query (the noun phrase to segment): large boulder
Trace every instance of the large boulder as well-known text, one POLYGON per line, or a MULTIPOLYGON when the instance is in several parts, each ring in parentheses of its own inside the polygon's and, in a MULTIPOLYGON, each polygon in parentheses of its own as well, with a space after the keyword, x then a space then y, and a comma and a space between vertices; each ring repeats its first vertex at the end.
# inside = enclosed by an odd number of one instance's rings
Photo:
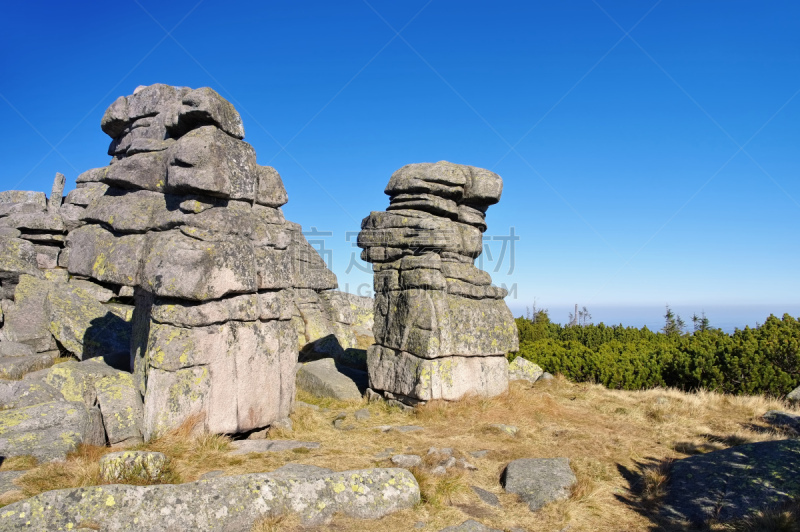
POLYGON ((68 453, 75 450, 79 444, 105 445, 106 441, 100 411, 96 408, 88 408, 84 403, 56 401, 9 410, 0 411, 0 456, 5 457, 24 455, 30 455, 42 461, 64 459, 68 453))
POLYGON ((506 492, 517 494, 529 507, 530 511, 537 511, 550 502, 570 498, 570 488, 578 481, 569 465, 569 458, 529 458, 514 460, 508 464, 502 475, 502 482, 506 492))
POLYGON ((112 375, 102 377, 94 383, 98 405, 102 414, 105 429, 109 444, 113 446, 130 446, 142 443, 143 405, 142 398, 135 385, 132 374, 120 371, 112 375))
POLYGON ((322 359, 302 364, 297 371, 296 383, 299 388, 319 397, 327 397, 339 400, 360 400, 362 396, 359 386, 366 388, 366 380, 367 376, 365 372, 360 372, 361 379, 358 379, 359 374, 352 375, 358 371, 348 368, 338 367, 333 358, 322 359))
POLYGON ((26 527, 40 530, 67 529, 83 522, 99 522, 109 532, 137 529, 153 532, 183 530, 234 532, 249 530, 259 518, 284 514, 296 514, 305 526, 324 525, 337 513, 361 519, 377 519, 394 512, 412 507, 420 501, 419 487, 413 476, 404 469, 367 469, 314 475, 287 476, 267 473, 221 477, 178 485, 133 486, 120 484, 49 491, 0 509, 0 531, 19 530, 26 527))

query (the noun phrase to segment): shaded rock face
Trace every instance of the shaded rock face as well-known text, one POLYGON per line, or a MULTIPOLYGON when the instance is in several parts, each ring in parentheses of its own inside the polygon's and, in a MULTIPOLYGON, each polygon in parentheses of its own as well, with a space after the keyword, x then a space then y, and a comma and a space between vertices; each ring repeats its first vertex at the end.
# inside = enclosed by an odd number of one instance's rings
POLYGON ((417 400, 443 399, 455 400, 468 394, 491 396, 502 393, 508 387, 508 371, 505 354, 518 348, 517 330, 511 313, 503 300, 508 291, 491 285, 490 275, 473 266, 482 249, 482 233, 486 230, 485 213, 489 205, 499 202, 503 182, 498 175, 483 169, 441 161, 407 165, 393 174, 384 192, 391 198, 386 212, 373 212, 363 220, 358 242, 364 260, 373 263, 375 273, 374 344, 368 351, 370 387, 417 400))

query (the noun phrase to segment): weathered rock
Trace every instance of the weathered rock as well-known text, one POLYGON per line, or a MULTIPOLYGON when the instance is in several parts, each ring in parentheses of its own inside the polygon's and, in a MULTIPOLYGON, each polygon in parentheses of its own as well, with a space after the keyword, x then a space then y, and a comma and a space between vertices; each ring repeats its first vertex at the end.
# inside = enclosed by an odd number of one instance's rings
POLYGON ((74 189, 67 194, 65 201, 65 205, 62 205, 62 209, 66 205, 72 205, 82 207, 87 207, 104 196, 109 189, 109 186, 102 183, 89 182, 80 188, 74 189))
POLYGON ((0 204, 22 204, 26 203, 35 205, 42 211, 46 209, 47 198, 43 192, 10 190, 0 192, 0 204))
POLYGON ((47 210, 51 213, 58 213, 62 203, 65 183, 65 176, 60 173, 56 173, 53 184, 50 197, 47 203, 47 210))
POLYGON ((130 373, 120 371, 112 375, 101 378, 94 383, 97 398, 97 402, 103 417, 103 421, 108 441, 110 445, 128 446, 135 445, 142 442, 143 402, 130 373))
POLYGON ((792 391, 786 396, 786 401, 793 405, 797 405, 800 401, 800 385, 792 391))
POLYGON ((539 379, 544 372, 539 366, 527 360, 520 356, 517 356, 509 365, 509 380, 525 380, 529 382, 534 382, 539 379))
POLYGON ((503 433, 513 437, 516 436, 519 431, 518 427, 513 425, 503 424, 490 424, 489 427, 501 433, 503 433))
POLYGON ((800 486, 796 480, 800 471, 800 441, 791 439, 753 443, 693 456, 675 461, 672 466, 666 495, 662 507, 662 516, 668 521, 683 524, 687 521, 692 524, 699 524, 712 519, 723 522, 744 518, 762 509, 780 506, 796 499, 800 494, 800 486))
POLYGON ((422 464, 422 459, 419 455, 399 454, 391 457, 391 462, 395 465, 399 467, 406 468, 414 467, 418 466, 422 464))
POLYGON ((216 433, 236 433, 264 427, 289 415, 294 394, 293 372, 296 361, 296 338, 290 321, 246 322, 229 321, 223 324, 189 329, 154 323, 150 327, 147 351, 143 359, 136 359, 137 372, 147 374, 147 389, 145 395, 144 435, 146 439, 176 426, 193 414, 204 414, 204 429, 216 433))
POLYGON ((26 407, 44 403, 59 401, 65 401, 65 399, 59 391, 42 381, 26 380, 18 381, 0 381, 0 410, 5 410, 26 407))
POLYGON ((206 87, 187 91, 181 98, 181 105, 176 116, 167 124, 172 134, 177 136, 186 131, 208 124, 214 125, 236 139, 244 139, 244 128, 239 114, 232 105, 211 88, 206 87))
POLYGON ((577 480, 569 465, 569 458, 533 458, 531 459, 517 459, 508 464, 503 473, 502 482, 505 492, 518 494, 522 500, 527 503, 531 511, 536 511, 552 501, 569 498, 571 486, 575 484, 577 480))
POLYGON ((76 283, 54 283, 50 288, 47 295, 47 305, 50 321, 49 325, 50 331, 63 347, 81 360, 97 357, 102 357, 112 365, 121 369, 130 369, 129 360, 131 327, 129 323, 110 312, 89 293, 76 283))
POLYGON ((326 358, 303 364, 297 373, 296 383, 299 388, 320 397, 329 397, 340 400, 360 400, 362 395, 355 381, 339 371, 333 359, 326 358))
POLYGON ((438 532, 501 532, 499 529, 491 528, 477 521, 470 519, 456 526, 452 526, 443 528, 438 532))
POLYGON ((0 358, 11 357, 17 357, 34 355, 36 352, 30 345, 11 341, 0 342, 0 358))
POLYGON ((6 340, 30 345, 37 352, 47 351, 56 348, 50 330, 50 318, 47 306, 47 299, 51 283, 28 275, 21 275, 14 292, 14 304, 4 308, 4 325, 2 329, 2 334, 6 340))
POLYGON ((479 487, 475 486, 471 486, 471 488, 480 499, 485 503, 491 506, 496 507, 501 507, 500 501, 497 495, 493 493, 479 487))
POLYGON ((800 415, 792 414, 791 413, 774 410, 770 410, 763 415, 762 419, 771 425, 792 432, 796 434, 800 434, 800 415))
POLYGON ((10 491, 15 491, 20 490, 20 487, 15 484, 14 481, 21 476, 27 473, 27 471, 15 471, 0 471, 0 495, 1 495, 10 491))
POLYGON ((107 365, 101 359, 92 359, 82 362, 70 361, 58 364, 48 369, 26 375, 26 380, 33 381, 40 380, 57 390, 67 401, 76 402, 81 402, 90 407, 97 404, 97 391, 95 385, 101 378, 116 376, 120 372, 107 365))
POLYGON ((508 365, 504 356, 482 357, 461 357, 457 356, 438 358, 431 360, 419 358, 408 353, 400 352, 375 345, 368 350, 368 360, 370 387, 381 390, 391 390, 395 393, 425 401, 436 399, 456 400, 466 395, 473 394, 484 396, 494 396, 504 392, 508 388, 507 371, 508 365))
POLYGON ((110 482, 138 480, 153 481, 157 480, 164 474, 168 460, 167 456, 160 452, 140 451, 121 451, 107 454, 100 459, 100 474, 103 479, 110 482))
POLYGON ((49 402, 11 410, 0 411, 0 456, 6 457, 24 455, 31 455, 40 460, 47 461, 65 458, 67 453, 74 450, 81 443, 96 445, 105 445, 105 439, 100 412, 95 408, 87 408, 83 403, 69 402, 49 402))
POLYGON ((223 476, 186 484, 145 486, 113 485, 50 491, 0 509, 0 531, 17 530, 27 525, 35 529, 61 529, 73 524, 89 521, 102 522, 104 529, 111 532, 132 529, 155 531, 192 530, 231 532, 249 529, 258 518, 284 514, 297 514, 306 527, 328 523, 335 513, 363 519, 377 519, 396 511, 412 507, 420 501, 419 487, 411 474, 401 469, 367 469, 314 476, 283 478, 266 473, 235 476, 223 476))
POLYGON ((32 355, 0 358, 0 378, 7 379, 19 379, 24 375, 53 365, 54 358, 57 358, 57 351, 45 352, 32 355))
POLYGON ((231 443, 234 449, 231 454, 237 455, 253 453, 276 452, 282 452, 300 448, 309 449, 316 449, 321 445, 317 442, 311 442, 288 440, 238 440, 231 443))
POLYGON ((5 272, 17 274, 25 274, 37 277, 41 276, 38 270, 38 266, 35 248, 29 241, 17 238, 0 237, 0 272, 5 272))
POLYGON ((83 276, 119 285, 136 286, 139 282, 139 266, 146 247, 146 236, 139 234, 116 236, 112 233, 96 225, 86 225, 73 231, 68 235, 67 242, 69 253, 68 269, 71 274, 83 276))

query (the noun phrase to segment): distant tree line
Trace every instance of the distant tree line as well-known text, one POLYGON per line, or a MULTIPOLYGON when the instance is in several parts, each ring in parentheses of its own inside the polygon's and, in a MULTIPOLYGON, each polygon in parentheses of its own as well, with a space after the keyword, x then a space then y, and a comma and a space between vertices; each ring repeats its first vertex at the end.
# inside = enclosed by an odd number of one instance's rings
POLYGON ((729 334, 710 326, 705 314, 693 316, 694 332, 684 333, 685 323, 667 307, 664 328, 660 332, 619 325, 562 325, 551 322, 546 309, 535 309, 525 317, 516 318, 520 339, 520 350, 510 357, 521 356, 541 366, 546 372, 562 374, 571 380, 600 383, 610 388, 633 390, 659 386, 680 388, 687 391, 705 389, 734 394, 763 394, 782 397, 800 384, 800 321, 787 314, 780 318, 770 315, 763 324, 754 328, 746 327, 729 334))

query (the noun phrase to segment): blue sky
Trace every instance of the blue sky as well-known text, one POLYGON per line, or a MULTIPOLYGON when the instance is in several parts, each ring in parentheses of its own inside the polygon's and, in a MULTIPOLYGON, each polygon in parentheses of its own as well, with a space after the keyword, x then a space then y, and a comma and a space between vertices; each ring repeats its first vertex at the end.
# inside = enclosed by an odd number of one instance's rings
POLYGON ((611 322, 626 321, 631 308, 651 308, 657 322, 667 303, 688 313, 708 309, 772 309, 765 312, 800 314, 799 237, 800 205, 800 5, 795 2, 566 0, 558 2, 378 1, 315 2, 160 2, 142 0, 114 2, 34 2, 5 5, 0 32, 0 189, 49 190, 55 171, 65 173, 69 190, 80 171, 107 164, 108 139, 98 127, 104 110, 118 96, 150 83, 212 87, 237 106, 260 163, 277 167, 291 199, 283 209, 288 219, 333 234, 314 237, 332 251, 332 266, 343 288, 355 291, 371 286, 371 275, 348 265, 356 250, 346 237, 371 210, 384 210, 389 201, 382 192, 392 172, 406 163, 443 160, 493 169, 505 179, 503 200, 489 210, 485 266, 497 283, 514 288, 508 302, 517 315, 533 303, 556 310, 559 321, 576 301, 611 322), (500 252, 512 228, 516 236, 513 267, 509 248, 500 252))

